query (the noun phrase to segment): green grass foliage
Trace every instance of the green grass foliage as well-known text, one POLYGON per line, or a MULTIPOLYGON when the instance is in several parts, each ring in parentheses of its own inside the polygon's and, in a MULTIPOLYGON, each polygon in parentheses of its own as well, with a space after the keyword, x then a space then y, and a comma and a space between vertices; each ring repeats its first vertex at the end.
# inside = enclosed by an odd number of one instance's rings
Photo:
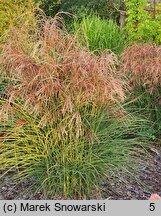
POLYGON ((10 124, 4 127, 2 133, 6 134, 0 146, 0 152, 1 156, 0 163, 3 174, 1 177, 12 170, 12 178, 18 182, 22 182, 27 180, 32 182, 30 190, 34 192, 39 191, 43 192, 45 198, 52 198, 56 197, 81 199, 90 197, 92 193, 100 192, 101 185, 101 181, 106 179, 111 180, 115 172, 122 171, 125 175, 133 172, 139 158, 145 157, 145 153, 144 148, 148 148, 148 139, 145 140, 144 128, 146 130, 149 126, 148 122, 140 120, 133 116, 123 116, 119 118, 114 118, 107 113, 100 109, 85 107, 78 115, 69 114, 58 120, 53 125, 47 124, 43 129, 39 125, 39 120, 25 111, 21 105, 13 104, 12 107, 16 108, 16 115, 9 118, 10 124), (78 139, 78 128, 81 120, 82 122, 81 134, 78 139))
POLYGON ((106 49, 110 49, 112 51, 117 54, 120 54, 123 50, 126 44, 125 36, 124 33, 116 23, 112 20, 104 20, 99 17, 100 16, 94 15, 90 15, 85 17, 80 21, 76 19, 74 23, 74 30, 78 40, 81 44, 81 45, 89 48, 90 50, 95 51, 102 52, 106 49))

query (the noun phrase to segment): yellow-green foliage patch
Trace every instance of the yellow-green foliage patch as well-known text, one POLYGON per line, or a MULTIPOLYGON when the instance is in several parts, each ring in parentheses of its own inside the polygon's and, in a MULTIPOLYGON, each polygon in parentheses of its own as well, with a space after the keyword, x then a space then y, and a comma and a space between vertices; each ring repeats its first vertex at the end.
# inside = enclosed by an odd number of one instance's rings
POLYGON ((0 3, 0 40, 3 41, 4 39, 4 37, 9 30, 10 29, 15 26, 21 26, 25 23, 26 27, 30 27, 34 28, 36 21, 35 17, 34 12, 36 9, 36 5, 33 0, 1 0, 0 3))

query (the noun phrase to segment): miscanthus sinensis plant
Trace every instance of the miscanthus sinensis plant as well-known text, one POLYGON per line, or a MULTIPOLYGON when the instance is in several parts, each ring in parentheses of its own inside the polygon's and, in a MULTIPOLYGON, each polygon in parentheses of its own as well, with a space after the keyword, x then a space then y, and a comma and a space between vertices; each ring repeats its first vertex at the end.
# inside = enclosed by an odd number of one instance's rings
POLYGON ((141 129, 141 120, 128 115, 123 109, 115 110, 116 103, 124 100, 124 91, 120 76, 116 70, 117 59, 115 55, 105 52, 99 56, 80 48, 74 37, 66 33, 60 18, 56 17, 53 19, 45 20, 38 31, 36 35, 32 35, 26 34, 24 28, 14 31, 4 46, 1 58, 1 65, 6 76, 15 80, 17 84, 8 86, 6 90, 6 99, 1 99, 0 120, 0 155, 1 179, 12 171, 12 176, 17 182, 30 181, 33 191, 42 191, 45 198, 53 198, 57 196, 64 198, 89 198, 90 194, 95 190, 99 191, 101 180, 105 178, 112 178, 114 171, 123 170, 132 172, 132 167, 138 155, 143 155, 143 144, 146 144, 138 133, 141 129))
POLYGON ((133 103, 135 110, 138 110, 142 115, 147 116, 148 119, 152 120, 154 125, 156 126, 155 128, 157 136, 160 137, 160 123, 161 117, 160 119, 161 109, 161 69, 161 46, 157 46, 152 44, 144 43, 146 44, 133 44, 124 50, 122 57, 122 69, 120 73, 124 74, 128 79, 129 84, 130 88, 130 100, 133 101, 130 108, 132 108, 133 103))

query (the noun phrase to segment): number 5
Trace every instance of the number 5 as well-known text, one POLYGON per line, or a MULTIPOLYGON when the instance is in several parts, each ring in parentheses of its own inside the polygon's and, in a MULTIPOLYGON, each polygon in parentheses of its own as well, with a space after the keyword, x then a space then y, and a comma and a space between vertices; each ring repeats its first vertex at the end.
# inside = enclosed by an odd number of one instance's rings
POLYGON ((154 211, 155 209, 155 203, 150 203, 149 211, 150 209, 150 211, 154 211))

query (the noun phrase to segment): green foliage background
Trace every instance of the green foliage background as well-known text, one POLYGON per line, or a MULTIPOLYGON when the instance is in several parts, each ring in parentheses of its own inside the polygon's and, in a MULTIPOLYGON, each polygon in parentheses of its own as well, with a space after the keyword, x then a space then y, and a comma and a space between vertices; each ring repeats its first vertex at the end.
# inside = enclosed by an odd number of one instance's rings
POLYGON ((125 0, 127 13, 126 24, 125 28, 128 33, 128 36, 131 41, 137 41, 139 37, 142 43, 143 42, 153 42, 157 44, 160 44, 161 42, 161 21, 160 17, 155 17, 158 19, 154 19, 154 17, 150 15, 150 13, 144 9, 148 7, 148 5, 146 0, 125 0))
POLYGON ((54 16, 58 11, 70 12, 76 14, 80 12, 78 11, 82 8, 84 8, 87 10, 92 10, 96 12, 101 16, 106 17, 108 17, 112 15, 116 16, 117 15, 116 8, 114 7, 120 8, 124 7, 124 1, 122 0, 88 0, 90 1, 84 0, 37 0, 35 1, 40 3, 40 7, 45 11, 46 15, 50 16, 54 16))

